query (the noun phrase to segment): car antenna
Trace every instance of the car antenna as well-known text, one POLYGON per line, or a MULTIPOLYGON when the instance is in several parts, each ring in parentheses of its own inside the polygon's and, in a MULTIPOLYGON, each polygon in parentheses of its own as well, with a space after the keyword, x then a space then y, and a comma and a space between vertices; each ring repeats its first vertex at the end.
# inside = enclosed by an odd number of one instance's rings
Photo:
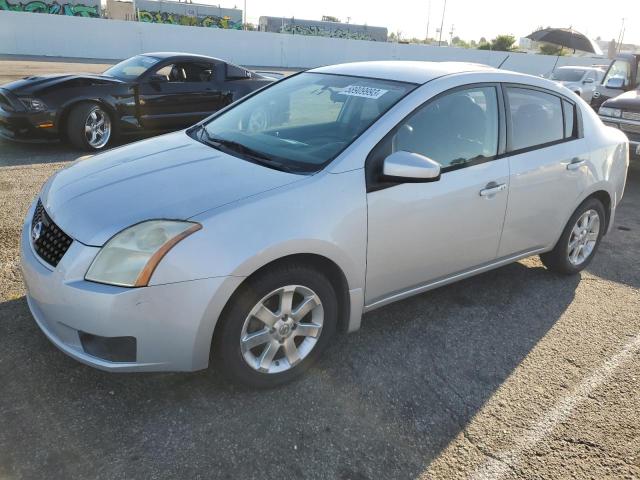
POLYGON ((497 69, 501 69, 501 68, 504 64, 510 57, 510 54, 508 54, 505 58, 500 64, 497 68, 497 69))

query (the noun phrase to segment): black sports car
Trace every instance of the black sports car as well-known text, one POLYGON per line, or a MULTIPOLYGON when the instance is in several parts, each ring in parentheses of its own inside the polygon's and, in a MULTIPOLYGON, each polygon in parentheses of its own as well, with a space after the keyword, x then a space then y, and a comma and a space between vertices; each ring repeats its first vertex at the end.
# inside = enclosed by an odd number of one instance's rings
POLYGON ((128 134, 158 133, 187 127, 249 93, 276 80, 218 59, 204 56, 178 53, 150 53, 135 56, 113 66, 101 74, 33 76, 3 85, 0 89, 0 136, 17 141, 43 141, 66 138, 76 147, 88 150, 101 150, 115 137, 128 134))

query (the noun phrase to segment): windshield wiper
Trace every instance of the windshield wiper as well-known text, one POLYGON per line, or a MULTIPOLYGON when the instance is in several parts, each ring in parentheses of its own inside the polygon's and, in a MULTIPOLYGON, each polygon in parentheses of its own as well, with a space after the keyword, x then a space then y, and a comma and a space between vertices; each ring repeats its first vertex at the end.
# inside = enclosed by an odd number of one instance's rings
POLYGON ((200 140, 204 143, 222 151, 229 151, 240 155, 244 158, 264 166, 291 173, 298 173, 287 165, 277 161, 268 155, 250 148, 238 142, 217 137, 211 136, 204 125, 201 128, 200 140))

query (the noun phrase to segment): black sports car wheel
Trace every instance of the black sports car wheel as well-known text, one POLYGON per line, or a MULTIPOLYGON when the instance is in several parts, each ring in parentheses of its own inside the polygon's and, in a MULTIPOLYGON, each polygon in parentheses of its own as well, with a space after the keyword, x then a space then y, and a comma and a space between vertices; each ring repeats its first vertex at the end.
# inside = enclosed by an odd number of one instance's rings
POLYGON ((73 146, 83 150, 95 151, 100 150, 107 146, 112 137, 113 130, 111 118, 108 112, 102 107, 96 103, 83 103, 74 107, 69 115, 67 123, 67 134, 69 139, 73 146))

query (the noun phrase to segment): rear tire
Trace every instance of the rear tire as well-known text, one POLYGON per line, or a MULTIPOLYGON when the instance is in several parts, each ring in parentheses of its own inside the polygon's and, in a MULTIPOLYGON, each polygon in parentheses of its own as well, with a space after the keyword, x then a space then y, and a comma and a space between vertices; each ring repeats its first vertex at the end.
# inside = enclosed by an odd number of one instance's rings
POLYGON ((87 151, 98 151, 106 148, 113 137, 113 123, 110 115, 106 109, 100 105, 94 102, 88 102, 79 104, 73 107, 67 119, 66 131, 68 139, 73 146, 79 149, 87 151))
POLYGON ((327 346, 336 329, 338 314, 338 304, 336 292, 330 281, 315 269, 302 265, 281 265, 250 278, 230 300, 220 318, 221 323, 214 335, 214 353, 225 375, 234 382, 257 388, 270 388, 287 383, 301 376, 320 356, 327 346))
POLYGON ((578 207, 568 222, 561 236, 553 250, 540 255, 541 260, 547 269, 559 273, 569 275, 577 274, 590 264, 600 244, 601 239, 606 229, 606 216, 603 204, 597 198, 589 198, 578 207))

